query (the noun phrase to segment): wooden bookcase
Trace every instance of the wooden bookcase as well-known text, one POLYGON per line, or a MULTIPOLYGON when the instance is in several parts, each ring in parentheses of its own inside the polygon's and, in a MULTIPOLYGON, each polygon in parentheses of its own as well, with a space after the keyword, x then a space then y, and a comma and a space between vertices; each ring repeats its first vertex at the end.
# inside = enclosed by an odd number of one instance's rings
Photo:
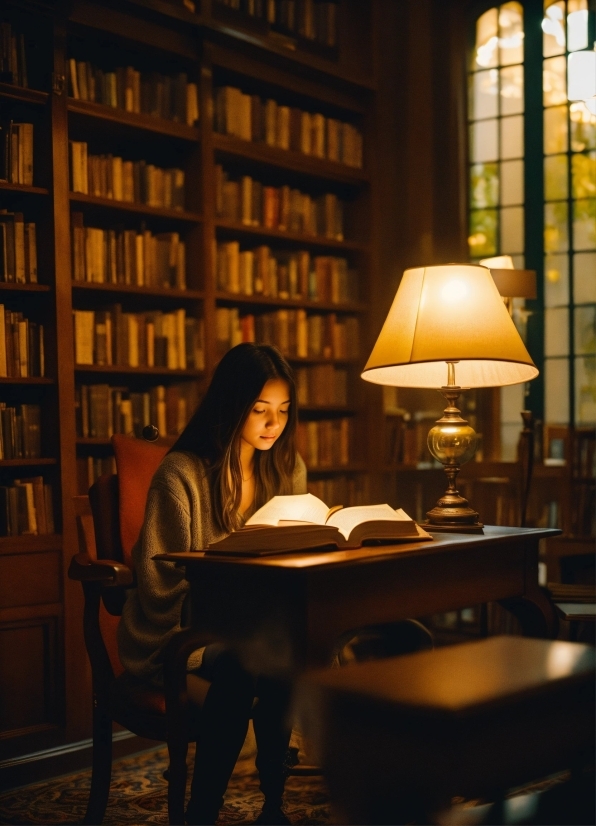
POLYGON ((109 468, 109 438, 80 432, 80 385, 110 385, 141 394, 159 386, 192 385, 192 398, 198 399, 217 362, 217 312, 223 308, 237 309, 241 317, 288 310, 358 321, 361 339, 357 356, 287 355, 298 368, 329 364, 347 371, 347 403, 321 405, 314 397, 301 407, 301 419, 331 430, 344 418, 352 424, 352 448, 340 463, 328 460, 309 466, 309 479, 318 494, 345 504, 368 496, 373 453, 362 438, 354 438, 355 423, 367 421, 368 391, 358 378, 372 335, 369 321, 374 262, 371 252, 371 159, 374 148, 371 18, 364 4, 338 4, 338 49, 307 49, 289 34, 258 26, 222 4, 203 0, 193 13, 180 4, 151 0, 97 3, 75 0, 66 13, 52 4, 10 0, 0 17, 25 34, 29 86, 0 82, 0 122, 25 121, 34 123, 34 180, 32 186, 0 182, 0 207, 37 223, 38 284, 0 283, 0 303, 45 326, 45 376, 33 378, 0 378, 0 400, 10 404, 37 403, 41 408, 42 452, 40 459, 0 460, 0 485, 25 476, 41 475, 53 490, 55 534, 0 537, 0 761, 88 737, 90 717, 89 671, 82 638, 82 597, 79 586, 68 581, 66 570, 77 545, 72 497, 81 491, 91 456, 96 471, 109 468), (200 319, 204 327, 204 368, 130 367, 124 364, 76 364, 73 311, 102 311, 119 304, 125 314, 184 311, 187 319, 200 319), (363 133, 364 162, 361 168, 214 132, 212 115, 215 90, 224 85, 356 125, 363 133), (306 250, 311 256, 342 256, 358 274, 358 300, 337 302, 232 293, 216 288, 214 249, 217 242, 239 241, 241 251, 267 245, 273 254, 306 250), (84 226, 118 232, 178 233, 186 246, 186 289, 73 280, 72 231, 81 214, 84 226), (218 217, 214 208, 217 164, 237 176, 248 175, 269 186, 292 186, 313 197, 331 192, 344 202, 344 240, 243 224, 218 217), (199 121, 192 125, 75 98, 69 94, 69 61, 86 60, 108 72, 120 65, 172 75, 183 71, 198 87, 199 121), (185 201, 183 211, 71 191, 69 141, 85 142, 91 155, 107 154, 185 170, 185 201))

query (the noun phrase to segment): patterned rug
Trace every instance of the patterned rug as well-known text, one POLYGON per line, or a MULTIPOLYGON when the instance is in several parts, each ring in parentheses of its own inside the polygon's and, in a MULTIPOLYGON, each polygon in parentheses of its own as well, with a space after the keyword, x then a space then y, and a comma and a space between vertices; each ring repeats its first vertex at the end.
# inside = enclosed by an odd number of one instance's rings
MULTIPOLYGON (((130 826, 140 824, 167 824, 167 784, 162 775, 168 764, 167 749, 163 746, 114 762, 109 802, 103 823, 107 826, 130 826)), ((91 774, 89 769, 0 794, 0 824, 19 826, 23 824, 80 824, 84 816, 90 785, 91 774)), ((254 751, 240 757, 230 781, 218 823, 240 825, 252 823, 260 812, 263 798, 258 788, 258 778, 254 763, 254 751)), ((289 777, 286 784, 285 810, 292 824, 329 824, 330 820, 327 794, 322 777, 289 777)), ((194 745, 189 750, 189 766, 194 758, 194 745)))

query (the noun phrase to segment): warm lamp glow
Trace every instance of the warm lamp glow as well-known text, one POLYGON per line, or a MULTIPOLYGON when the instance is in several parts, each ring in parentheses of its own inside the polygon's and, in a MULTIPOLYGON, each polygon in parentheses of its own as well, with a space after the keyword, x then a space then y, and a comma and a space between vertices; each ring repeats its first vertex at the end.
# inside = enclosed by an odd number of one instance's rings
MULTIPOLYGON (((511 256, 503 255, 479 260, 480 265, 489 268, 500 295, 505 299, 520 298, 535 299, 537 295, 536 274, 535 270, 516 269, 511 256)), ((510 301, 507 306, 511 315, 513 307, 510 301)))
POLYGON ((464 264, 424 267, 406 270, 386 320, 361 377, 373 383, 406 387, 439 388, 446 384, 447 373, 446 362, 457 362, 456 377, 459 385, 467 387, 486 387, 518 384, 534 378, 538 372, 517 331, 488 269, 482 266, 464 264))
POLYGON ((509 255, 501 255, 479 260, 480 265, 484 266, 490 269, 507 269, 514 270, 513 258, 509 255))
POLYGON ((505 273, 510 277, 517 272, 501 259, 496 259, 501 268, 493 270, 482 266, 464 264, 424 267, 406 270, 385 322, 362 374, 362 379, 383 385, 440 389, 447 402, 443 415, 429 432, 427 442, 431 454, 444 465, 448 481, 447 490, 428 515, 428 529, 461 532, 483 532, 478 515, 455 487, 460 465, 472 458, 476 447, 476 433, 466 420, 461 417, 456 402, 464 387, 485 387, 518 384, 534 378, 538 372, 511 318, 493 278, 495 273, 505 273))

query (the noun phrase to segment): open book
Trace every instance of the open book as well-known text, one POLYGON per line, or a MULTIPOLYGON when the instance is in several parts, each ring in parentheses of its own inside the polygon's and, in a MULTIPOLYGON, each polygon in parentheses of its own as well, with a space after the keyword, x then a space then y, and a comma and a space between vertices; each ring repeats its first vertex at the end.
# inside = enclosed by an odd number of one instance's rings
POLYGON ((207 552, 219 552, 254 556, 325 547, 344 549, 357 548, 364 543, 427 539, 433 538, 424 531, 401 509, 395 510, 386 504, 345 508, 339 507, 329 509, 323 501, 311 494, 275 496, 248 519, 244 527, 209 545, 207 552))

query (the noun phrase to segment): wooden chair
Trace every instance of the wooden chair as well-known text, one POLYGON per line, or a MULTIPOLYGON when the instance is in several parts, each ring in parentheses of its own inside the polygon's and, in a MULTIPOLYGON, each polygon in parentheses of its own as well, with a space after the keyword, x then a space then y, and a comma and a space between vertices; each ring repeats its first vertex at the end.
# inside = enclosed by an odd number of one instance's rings
POLYGON ((184 800, 186 785, 186 758, 189 741, 195 740, 199 713, 195 711, 206 693, 209 684, 194 675, 187 683, 186 665, 189 655, 195 650, 214 641, 212 637, 193 630, 185 630, 173 636, 166 649, 164 659, 164 690, 136 679, 124 671, 118 656, 116 633, 127 590, 135 582, 131 553, 143 521, 145 503, 151 479, 167 448, 124 436, 114 436, 112 440, 116 456, 118 474, 103 476, 90 488, 89 495, 74 497, 79 537, 79 552, 70 560, 69 577, 82 583, 85 599, 83 623, 86 647, 91 664, 93 689, 93 753, 91 789, 84 823, 102 824, 110 788, 112 753, 112 723, 116 722, 139 736, 167 742, 170 760, 168 794, 169 823, 176 824, 184 823, 184 800))

